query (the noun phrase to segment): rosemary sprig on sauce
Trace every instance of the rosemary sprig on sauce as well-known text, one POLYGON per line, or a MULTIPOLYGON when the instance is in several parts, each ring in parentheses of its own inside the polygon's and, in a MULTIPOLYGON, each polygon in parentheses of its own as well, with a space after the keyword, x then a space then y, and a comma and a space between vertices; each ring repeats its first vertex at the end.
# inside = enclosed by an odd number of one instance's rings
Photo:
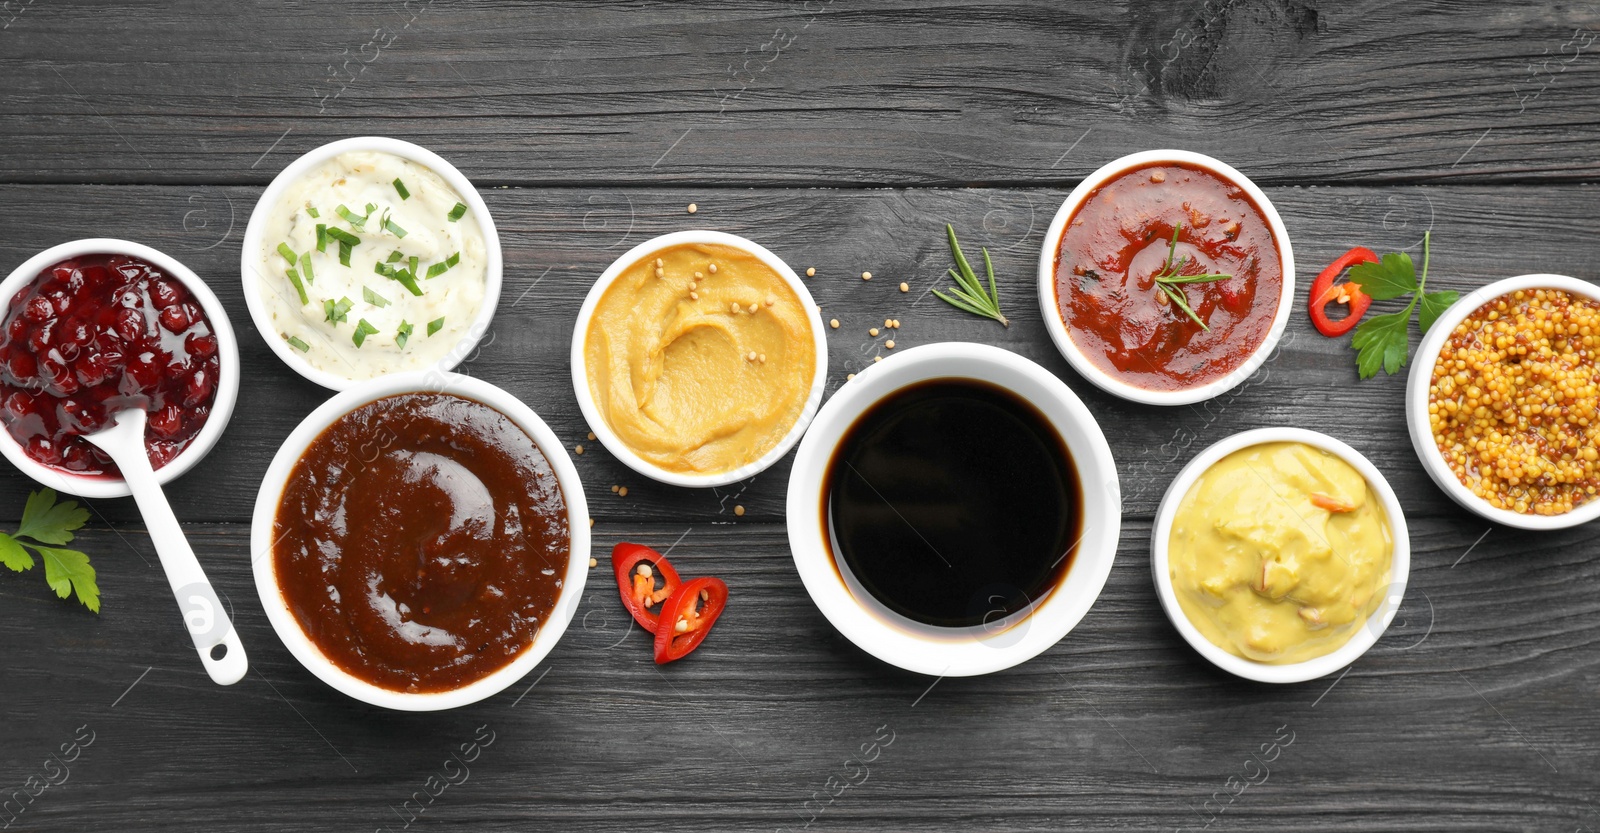
POLYGON ((1009 328, 1009 320, 1001 313, 993 266, 986 248, 981 249, 988 279, 987 289, 978 278, 962 252, 952 226, 946 224, 947 234, 952 256, 959 270, 950 268, 949 273, 956 283, 947 293, 935 288, 933 294, 955 307, 964 311, 997 321, 1009 328))
POLYGON ((1181 221, 1175 225, 1168 255, 1162 270, 1154 278, 1157 288, 1165 294, 1169 300, 1204 330, 1209 332, 1209 328, 1191 307, 1184 292, 1178 286, 1185 284, 1210 282, 1232 278, 1232 274, 1210 273, 1195 275, 1180 275, 1181 270, 1188 260, 1187 256, 1174 260, 1176 245, 1181 227, 1181 221))

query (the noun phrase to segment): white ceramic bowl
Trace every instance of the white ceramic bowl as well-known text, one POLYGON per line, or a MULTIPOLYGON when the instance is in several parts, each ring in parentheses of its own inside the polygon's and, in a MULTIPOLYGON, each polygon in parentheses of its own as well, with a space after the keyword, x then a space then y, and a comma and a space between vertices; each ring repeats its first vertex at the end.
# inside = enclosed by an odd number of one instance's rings
POLYGON ((1461 506, 1497 524, 1529 530, 1552 530, 1572 527, 1600 518, 1600 499, 1592 500, 1560 515, 1548 516, 1525 514, 1495 507, 1466 488, 1449 468, 1433 439, 1428 410, 1432 374, 1445 341, 1464 319, 1486 303, 1517 290, 1553 288, 1600 302, 1600 286, 1571 277, 1548 274, 1530 274, 1489 283, 1461 298, 1436 320, 1420 343, 1408 377, 1406 393, 1406 410, 1409 432, 1419 460, 1436 484, 1461 506))
MULTIPOLYGON (((166 484, 194 467, 216 445, 229 421, 237 399, 241 370, 236 339, 224 308, 205 282, 181 262, 151 247, 119 239, 91 238, 60 244, 35 255, 19 266, 0 284, 0 310, 6 309, 11 298, 35 279, 46 268, 66 259, 91 254, 122 254, 136 257, 159 267, 165 274, 182 282, 202 308, 218 342, 219 376, 211 413, 189 445, 173 459, 154 472, 159 483, 166 484)), ((78 475, 33 461, 7 431, 0 430, 0 452, 17 468, 36 481, 59 491, 92 499, 126 497, 132 494, 123 478, 78 475)))
POLYGON ((1156 405, 1184 405, 1206 400, 1227 392, 1251 376, 1269 356, 1282 335, 1295 300, 1295 267, 1288 231, 1271 202, 1251 180, 1233 167, 1203 154, 1172 149, 1137 152, 1112 161, 1090 174, 1068 195, 1046 233, 1038 267, 1038 296, 1044 322, 1058 349, 1080 374, 1103 390, 1132 401, 1156 405), (1169 391, 1152 390, 1132 385, 1105 372, 1079 350, 1060 312, 1055 281, 1055 262, 1066 224, 1093 191, 1130 169, 1157 163, 1180 163, 1208 169, 1239 185, 1259 207, 1270 227, 1282 261, 1283 284, 1277 311, 1266 337, 1247 360, 1227 376, 1193 388, 1169 391))
POLYGON ((1188 644, 1216 666, 1240 677, 1266 683, 1297 683, 1325 676, 1352 663, 1377 642, 1392 621, 1403 600, 1409 577, 1410 557, 1409 535, 1403 509, 1383 474, 1359 452, 1343 442, 1325 434, 1297 428, 1260 428, 1235 434, 1207 448, 1187 464, 1166 491, 1157 513, 1151 539, 1151 567, 1159 600, 1169 618, 1188 644), (1268 664, 1239 657, 1214 644, 1196 629, 1180 606, 1172 582, 1169 558, 1169 544, 1174 517, 1181 501, 1199 477, 1214 464, 1235 451, 1252 446, 1278 442, 1299 442, 1328 451, 1360 472, 1386 512, 1393 539, 1391 571, 1381 604, 1343 646, 1328 654, 1296 663, 1268 664))
POLYGON ((348 696, 376 706, 405 711, 431 711, 459 707, 490 697, 520 680, 555 647, 577 610, 587 578, 590 541, 587 504, 576 468, 555 433, 528 406, 504 390, 478 379, 441 371, 411 371, 366 381, 334 396, 307 416, 284 442, 270 464, 257 497, 251 531, 253 573, 260 600, 277 635, 298 661, 321 680, 348 696), (338 668, 310 640, 289 609, 277 581, 271 536, 283 490, 294 467, 315 439, 338 418, 370 402, 393 395, 414 392, 452 393, 481 402, 503 413, 528 434, 549 461, 566 503, 571 537, 568 561, 558 601, 528 648, 505 667, 464 687, 444 692, 408 693, 372 685, 338 668))
POLYGON ((765 247, 739 236, 709 230, 689 230, 662 235, 639 244, 615 260, 602 274, 590 290, 578 314, 571 345, 571 370, 575 395, 589 428, 612 454, 636 472, 669 485, 704 488, 725 485, 746 479, 772 466, 790 450, 805 432, 820 404, 826 382, 828 359, 825 331, 816 305, 806 286, 786 263, 765 247), (696 474, 668 471, 644 459, 627 446, 609 425, 595 403, 588 384, 584 345, 589 327, 601 297, 627 267, 658 250, 684 244, 720 244, 745 250, 753 254, 780 275, 795 293, 804 307, 811 326, 815 356, 815 374, 806 402, 798 419, 779 443, 757 460, 729 471, 712 474, 696 474))
POLYGON ((860 648, 886 662, 911 671, 934 676, 969 676, 995 672, 1029 660, 1058 642, 1083 618, 1098 596, 1110 572, 1120 536, 1121 508, 1119 481, 1110 449, 1092 414, 1062 381, 1039 365, 1004 349, 972 343, 946 342, 909 348, 867 367, 837 391, 819 413, 798 449, 789 485, 786 510, 790 546, 798 572, 813 601, 835 627, 860 648), (890 394, 916 382, 942 378, 972 378, 1004 387, 1036 406, 1059 433, 1069 450, 1081 484, 1083 531, 1066 578, 1038 603, 999 622, 966 628, 943 628, 919 623, 891 610, 862 589, 852 589, 855 579, 824 533, 826 475, 831 456, 847 431, 866 410, 890 394))
POLYGON ((267 345, 284 363, 311 382, 339 392, 363 382, 313 367, 302 355, 279 336, 262 298, 262 279, 257 268, 268 216, 276 207, 286 189, 312 169, 340 154, 355 151, 374 151, 392 154, 425 166, 445 180, 461 196, 479 224, 484 238, 485 266, 484 301, 466 334, 433 369, 449 371, 470 355, 488 329, 496 309, 502 285, 503 261, 497 229, 479 191, 455 166, 433 152, 407 141, 384 137, 355 137, 336 141, 311 150, 288 165, 266 188, 253 210, 245 232, 241 255, 241 270, 245 299, 253 322, 267 345))

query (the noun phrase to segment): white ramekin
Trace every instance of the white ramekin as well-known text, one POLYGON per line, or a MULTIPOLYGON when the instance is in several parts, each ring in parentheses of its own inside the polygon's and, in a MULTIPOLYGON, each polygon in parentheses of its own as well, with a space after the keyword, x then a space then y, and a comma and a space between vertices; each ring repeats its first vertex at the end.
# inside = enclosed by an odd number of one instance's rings
POLYGON ((1572 527, 1600 518, 1600 499, 1592 500, 1564 514, 1547 516, 1520 513, 1495 507, 1466 488, 1450 469, 1433 438, 1428 411, 1432 375, 1445 342, 1462 321, 1485 304, 1515 291, 1540 288, 1557 289, 1600 302, 1600 286, 1571 277, 1549 274, 1529 274, 1490 283, 1466 295, 1445 311, 1433 324, 1419 345, 1408 378, 1406 392, 1406 409, 1408 428, 1414 448, 1424 468, 1437 485, 1461 506, 1495 523, 1528 530, 1552 530, 1572 527))
POLYGON ((369 380, 333 396, 305 418, 286 439, 269 466, 255 503, 251 533, 253 573, 260 600, 277 635, 297 660, 322 681, 350 697, 376 706, 405 711, 432 711, 458 707, 488 698, 520 680, 554 648, 576 613, 587 578, 590 541, 587 504, 577 470, 556 435, 530 408, 508 392, 481 380, 443 371, 410 371, 369 380), (568 562, 558 600, 529 647, 502 669, 460 688, 444 692, 410 693, 379 687, 355 677, 336 666, 312 643, 290 610, 278 585, 272 548, 274 520, 291 471, 315 439, 340 417, 366 404, 388 396, 415 392, 449 393, 476 400, 503 413, 528 434, 551 465, 567 507, 570 541, 568 562))
POLYGON ((1184 405, 1210 399, 1228 391, 1250 377, 1270 355, 1283 333, 1295 299, 1294 259, 1287 229, 1268 197, 1244 174, 1217 159, 1189 151, 1165 149, 1136 152, 1113 161, 1092 172, 1067 196, 1046 233, 1038 267, 1038 297, 1044 322, 1057 348, 1079 373, 1103 390, 1128 400, 1153 405, 1184 405), (1168 391, 1151 390, 1133 385, 1104 372, 1077 347, 1059 309, 1055 279, 1055 262, 1067 223, 1092 192, 1131 169, 1159 163, 1175 163, 1200 167, 1214 172, 1242 188, 1266 217, 1281 259, 1283 281, 1277 311, 1266 337, 1242 365, 1222 378, 1193 388, 1168 391))
POLYGON ((1030 659, 1057 643, 1084 617, 1100 593, 1112 567, 1120 535, 1121 506, 1119 482, 1111 451, 1093 415, 1061 380, 1034 362, 994 346, 959 342, 947 342, 908 348, 869 366, 843 385, 820 411, 800 445, 790 478, 786 508, 789 541, 796 567, 811 598, 836 629, 863 650, 899 668, 934 676, 972 676, 1003 670, 1030 659), (926 379, 973 378, 1006 388, 1040 409, 1063 439, 1078 473, 1082 496, 1082 533, 1065 579, 1032 608, 995 623, 967 628, 944 628, 925 625, 894 612, 863 591, 852 590, 853 578, 825 535, 826 481, 830 459, 847 431, 865 411, 895 391, 926 379))
MULTIPOLYGON (((157 480, 164 485, 196 466, 217 443, 231 417, 237 399, 241 373, 238 346, 224 308, 205 282, 183 263, 151 247, 119 239, 95 238, 67 242, 50 248, 23 262, 0 285, 0 298, 7 302, 46 268, 68 258, 94 254, 123 254, 147 261, 183 284, 199 303, 218 341, 219 375, 211 412, 187 448, 155 472, 157 480)), ((85 476, 46 466, 31 459, 8 431, 0 430, 0 452, 17 468, 37 482, 66 493, 93 499, 127 497, 132 493, 121 477, 85 476)))
POLYGON ((1392 621, 1403 600, 1409 577, 1410 557, 1409 535, 1402 506, 1384 476, 1369 460, 1346 443, 1324 434, 1299 428, 1275 427, 1245 431, 1231 436, 1207 448, 1189 462, 1169 486, 1158 509, 1151 538, 1151 568, 1159 600, 1169 619, 1188 643, 1215 666, 1241 677, 1265 683, 1297 683, 1325 676, 1352 663, 1377 642, 1392 621), (1173 586, 1169 558, 1169 544, 1174 517, 1180 503, 1198 478, 1208 469, 1228 455, 1243 448, 1275 442, 1299 442, 1330 452, 1356 469, 1382 504, 1391 530, 1393 545, 1390 576, 1382 591, 1385 599, 1343 646, 1328 654, 1296 663, 1270 664, 1239 657, 1210 642, 1190 621, 1180 606, 1173 586))
POLYGON ((284 191, 310 170, 343 153, 359 151, 385 152, 413 161, 435 172, 459 193, 478 222, 484 238, 485 266, 484 299, 468 331, 433 369, 448 372, 469 356, 487 331, 497 306, 502 284, 503 262, 499 237, 492 218, 478 190, 455 166, 431 151, 404 140, 371 136, 342 139, 313 149, 289 164, 266 188, 252 212, 244 235, 240 267, 246 304, 258 332, 272 351, 288 366, 307 379, 326 388, 341 391, 363 382, 314 367, 296 350, 280 337, 262 298, 262 278, 257 267, 269 214, 277 207, 284 191))
POLYGON ((636 472, 669 485, 704 488, 725 485, 746 479, 772 466, 790 450, 805 432, 820 404, 826 382, 828 359, 826 337, 818 308, 804 283, 784 261, 765 247, 739 236, 708 230, 688 230, 659 236, 635 246, 612 263, 592 286, 578 314, 571 345, 571 368, 574 392, 588 427, 612 454, 636 472), (602 296, 627 267, 661 249, 684 244, 716 244, 742 249, 754 255, 777 273, 795 293, 803 306, 810 324, 815 355, 815 374, 800 416, 781 441, 757 460, 732 470, 711 474, 697 474, 668 471, 644 459, 627 446, 609 425, 593 399, 588 383, 585 344, 588 329, 602 296))

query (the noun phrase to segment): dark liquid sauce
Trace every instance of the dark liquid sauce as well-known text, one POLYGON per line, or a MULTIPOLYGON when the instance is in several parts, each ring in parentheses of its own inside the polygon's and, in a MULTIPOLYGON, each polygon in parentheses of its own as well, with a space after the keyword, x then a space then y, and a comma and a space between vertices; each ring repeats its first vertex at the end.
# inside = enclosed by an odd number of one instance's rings
POLYGON ((958 627, 993 624, 1043 598, 1069 570, 1081 524, 1081 492, 1072 458, 1055 428, 1034 406, 1007 390, 982 381, 951 378, 921 382, 895 392, 864 413, 845 434, 830 461, 825 484, 823 528, 853 576, 878 601, 905 617, 928 625, 958 627))
POLYGON ((1278 310, 1283 284, 1282 260, 1265 213, 1239 185, 1208 169, 1172 163, 1157 163, 1127 170, 1095 190, 1072 215, 1058 247, 1054 276, 1059 310, 1075 344, 1102 371, 1136 387, 1164 391, 1188 389, 1221 379, 1245 363, 1266 338, 1278 310), (1228 274, 1227 280, 1186 284, 1178 287, 1210 330, 1203 329, 1164 297, 1153 279, 1165 268, 1175 228, 1181 224, 1173 260, 1185 258, 1179 275, 1228 274))
POLYGON ((476 401, 448 394, 417 393, 379 399, 341 417, 315 440, 290 473, 275 521, 273 550, 278 581, 288 606, 313 644, 339 668, 374 685, 407 693, 455 690, 503 668, 529 645, 559 598, 568 564, 570 541, 566 505, 552 468, 532 439, 503 413, 476 401))

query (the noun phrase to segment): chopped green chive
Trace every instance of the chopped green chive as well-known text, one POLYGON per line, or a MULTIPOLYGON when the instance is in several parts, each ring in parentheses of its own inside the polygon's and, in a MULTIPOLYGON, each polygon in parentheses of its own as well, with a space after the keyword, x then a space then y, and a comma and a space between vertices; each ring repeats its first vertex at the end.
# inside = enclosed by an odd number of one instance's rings
POLYGON ((315 279, 314 273, 310 258, 311 252, 307 251, 299 256, 299 270, 307 283, 314 283, 315 279))
POLYGON ((307 210, 308 215, 313 218, 320 218, 320 214, 317 208, 313 207, 308 207, 307 210))
POLYGON ((397 177, 392 183, 403 201, 409 199, 409 192, 401 179, 397 177))
POLYGON ((289 280, 296 290, 302 304, 303 305, 309 302, 308 296, 303 283, 299 274, 295 269, 289 268, 285 273, 289 280))
POLYGON ((331 239, 354 246, 361 244, 361 238, 351 233, 336 227, 327 227, 326 232, 327 236, 331 239))
POLYGON ((342 265, 348 267, 351 265, 351 254, 353 249, 352 245, 341 241, 339 245, 339 260, 342 265))
POLYGON ((394 263, 403 259, 404 255, 398 250, 393 250, 385 261, 388 263, 394 263))
MULTIPOLYGON (((363 230, 368 217, 356 214, 344 205, 340 203, 335 210, 338 215, 359 230, 363 230)), ((370 208, 368 213, 370 216, 370 208)))
POLYGON ((407 231, 397 224, 391 219, 386 218, 383 223, 383 228, 391 232, 398 238, 403 238, 407 235, 407 231))
POLYGON ((467 206, 461 203, 457 203, 448 215, 449 222, 456 222, 464 216, 467 210, 467 206))
POLYGON ((365 210, 368 217, 377 209, 377 205, 369 202, 365 205, 365 210))
POLYGON ((324 224, 316 224, 316 250, 319 252, 325 252, 328 238, 328 227, 324 224))
POLYGON ((294 336, 287 336, 286 341, 293 347, 303 352, 309 352, 309 345, 303 340, 294 336))
POLYGON ((426 274, 426 278, 431 279, 443 274, 451 268, 457 265, 460 259, 460 253, 456 252, 445 260, 430 266, 426 274))
POLYGON ((406 345, 413 331, 413 326, 403 319, 397 331, 396 340, 397 346, 403 349, 406 345))
POLYGON ((356 329, 352 337, 352 341, 358 348, 362 346, 365 339, 368 335, 375 334, 379 332, 376 328, 364 319, 359 319, 356 329))
POLYGON ((420 296, 424 293, 417 284, 414 271, 399 269, 384 263, 374 263, 374 272, 399 282, 414 295, 420 296))
POLYGON ((298 257, 294 251, 285 243, 279 243, 277 249, 278 253, 286 259, 291 267, 296 264, 298 257))
POLYGON ((367 287, 363 285, 363 297, 364 301, 377 307, 381 308, 390 304, 389 300, 367 287))
POLYGON ((354 304, 348 297, 342 297, 338 302, 328 299, 324 301, 325 321, 332 322, 336 324, 347 320, 347 313, 353 308, 354 304))
POLYGON ((413 278, 419 273, 419 259, 416 255, 409 258, 409 270, 413 278))
POLYGON ((445 317, 441 317, 428 323, 427 328, 427 333, 430 337, 442 329, 445 323, 445 317))

